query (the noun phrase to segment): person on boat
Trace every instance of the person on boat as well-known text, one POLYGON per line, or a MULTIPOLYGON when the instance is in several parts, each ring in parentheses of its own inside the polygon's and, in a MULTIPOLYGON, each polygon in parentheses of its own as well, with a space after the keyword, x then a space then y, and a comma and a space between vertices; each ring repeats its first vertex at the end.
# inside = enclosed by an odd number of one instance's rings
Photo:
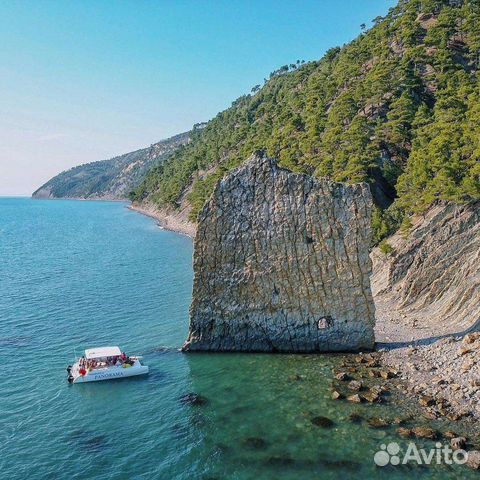
POLYGON ((122 352, 121 357, 122 362, 125 362, 127 359, 127 357, 125 353, 126 352, 122 352))

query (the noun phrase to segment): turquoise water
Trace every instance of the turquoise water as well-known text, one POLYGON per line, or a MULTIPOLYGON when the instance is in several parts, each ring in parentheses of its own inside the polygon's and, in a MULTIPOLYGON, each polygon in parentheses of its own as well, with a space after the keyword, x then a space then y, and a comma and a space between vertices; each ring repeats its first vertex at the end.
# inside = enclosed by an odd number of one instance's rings
POLYGON ((1 435, 0 478, 10 479, 204 479, 407 478, 413 475, 422 478, 465 478, 472 473, 462 467, 374 467, 373 456, 382 443, 398 439, 394 427, 374 429, 348 419, 352 411, 366 417, 374 415, 389 419, 404 413, 394 406, 357 406, 331 400, 332 369, 342 361, 342 356, 180 354, 177 349, 186 337, 192 281, 192 241, 187 237, 159 229, 152 220, 130 211, 121 203, 0 199, 0 431, 1 435), (143 354, 152 371, 149 377, 71 386, 66 383, 65 367, 86 347, 117 344, 130 353, 143 354), (311 420, 320 414, 334 420, 331 428, 316 427, 311 420), (182 394, 199 393, 204 401, 195 406, 181 401, 182 394))

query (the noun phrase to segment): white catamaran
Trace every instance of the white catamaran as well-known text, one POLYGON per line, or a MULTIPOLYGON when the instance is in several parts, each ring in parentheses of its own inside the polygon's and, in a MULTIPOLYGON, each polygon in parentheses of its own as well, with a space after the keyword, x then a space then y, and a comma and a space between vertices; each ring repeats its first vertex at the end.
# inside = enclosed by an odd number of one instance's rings
POLYGON ((142 365, 140 356, 128 356, 120 350, 117 345, 112 347, 107 347, 93 348, 85 350, 85 355, 75 361, 73 365, 67 367, 68 377, 68 383, 82 383, 123 378, 146 374, 150 371, 148 366, 142 365))

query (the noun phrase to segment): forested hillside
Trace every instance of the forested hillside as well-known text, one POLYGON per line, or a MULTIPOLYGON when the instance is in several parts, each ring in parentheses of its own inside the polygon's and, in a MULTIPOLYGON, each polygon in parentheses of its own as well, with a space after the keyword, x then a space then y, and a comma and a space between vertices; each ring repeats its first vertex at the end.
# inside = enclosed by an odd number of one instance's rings
POLYGON ((189 133, 183 133, 157 143, 147 148, 139 150, 110 159, 84 164, 63 172, 53 178, 32 194, 34 198, 74 198, 97 199, 126 199, 131 191, 136 188, 143 179, 148 171, 157 164, 167 159, 178 147, 187 143, 189 138, 189 133))
POLYGON ((476 0, 402 0, 384 17, 375 18, 373 27, 346 46, 329 50, 320 61, 305 63, 298 61, 272 72, 263 85, 254 87, 251 93, 240 98, 204 126, 193 129, 191 142, 177 150, 167 161, 152 169, 130 198, 136 201, 153 202, 160 207, 191 203, 193 220, 209 196, 217 180, 246 159, 256 149, 265 149, 270 156, 278 157, 282 165, 298 172, 304 172, 348 182, 369 181, 378 207, 374 215, 376 242, 403 224, 408 224, 408 215, 421 212, 438 198, 461 202, 480 197, 480 91, 478 73, 480 62, 480 2, 476 0))

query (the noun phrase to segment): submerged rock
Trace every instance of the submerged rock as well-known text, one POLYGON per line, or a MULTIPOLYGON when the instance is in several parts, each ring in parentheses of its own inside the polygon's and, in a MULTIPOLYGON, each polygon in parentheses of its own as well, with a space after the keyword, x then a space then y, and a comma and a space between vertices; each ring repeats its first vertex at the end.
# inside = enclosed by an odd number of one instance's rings
POLYGON ((437 432, 431 428, 419 426, 412 429, 412 433, 418 438, 423 438, 435 440, 438 436, 438 432, 437 432))
POLYGON ((97 435, 83 440, 82 440, 81 444, 85 449, 90 451, 95 452, 102 450, 107 446, 107 442, 106 437, 105 435, 97 435))
POLYGON ((208 399, 205 397, 199 394, 193 393, 188 393, 183 395, 179 398, 180 402, 184 404, 188 404, 198 406, 204 405, 208 403, 208 399))
POLYGON ((86 451, 95 452, 105 449, 108 445, 108 440, 106 436, 101 434, 97 434, 91 431, 87 430, 76 430, 70 435, 69 440, 70 443, 75 446, 79 446, 86 451))
POLYGON ((389 426, 389 423, 385 420, 381 418, 373 417, 367 420, 367 424, 372 428, 384 428, 389 426))
POLYGON ((268 458, 265 463, 268 465, 280 467, 283 466, 289 466, 294 464, 294 459, 292 458, 287 454, 286 454, 282 456, 273 456, 268 458))
POLYGON ((290 379, 294 381, 298 381, 305 380, 307 376, 299 374, 296 374, 290 377, 290 379))
POLYGON ((253 450, 262 450, 267 448, 268 447, 268 443, 264 439, 257 437, 250 437, 245 439, 243 443, 245 447, 253 450))
POLYGON ((374 344, 374 306, 370 289, 371 266, 368 252, 371 238, 370 220, 372 202, 368 184, 348 185, 294 173, 278 167, 276 160, 255 154, 248 163, 230 174, 218 183, 211 198, 200 213, 195 243, 193 300, 190 311, 190 331, 183 350, 294 352, 337 351, 371 349, 374 344))
POLYGON ((343 460, 328 460, 323 462, 326 467, 333 470, 338 470, 342 469, 350 471, 358 471, 361 466, 359 463, 351 460, 341 459, 343 460))
POLYGON ((414 434, 412 430, 407 428, 401 427, 397 429, 397 433, 401 436, 405 438, 409 438, 413 436, 414 434))
POLYGON ((363 419, 361 415, 358 413, 354 412, 349 415, 349 420, 353 423, 361 423, 362 419, 363 419))
POLYGON ((333 427, 334 423, 332 420, 326 417, 321 416, 317 416, 313 418, 312 419, 311 421, 314 425, 325 428, 329 428, 333 427))

